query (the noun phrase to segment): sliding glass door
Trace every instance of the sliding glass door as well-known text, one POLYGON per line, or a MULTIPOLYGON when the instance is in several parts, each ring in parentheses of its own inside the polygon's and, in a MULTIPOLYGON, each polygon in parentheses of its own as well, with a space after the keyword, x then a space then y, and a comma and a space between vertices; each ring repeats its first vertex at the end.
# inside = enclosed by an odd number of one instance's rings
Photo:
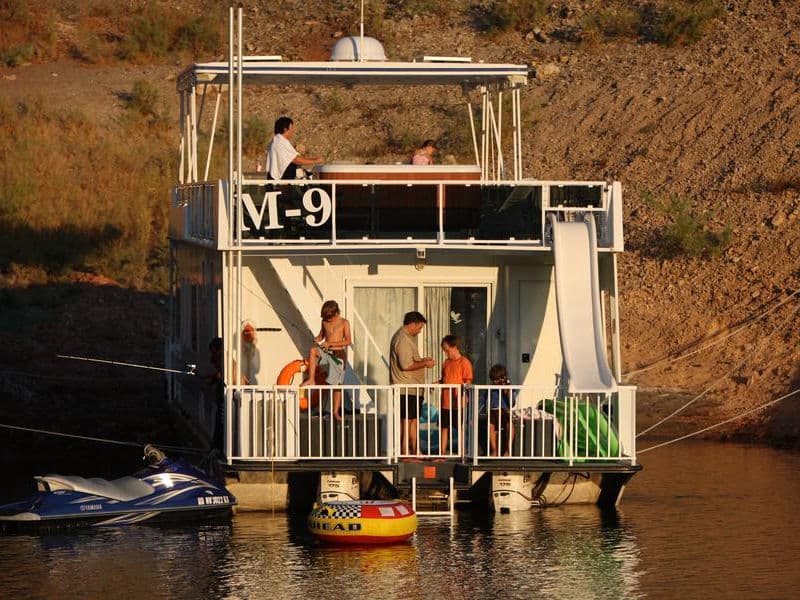
POLYGON ((433 357, 436 361, 436 367, 432 379, 437 380, 441 374, 441 366, 445 358, 441 348, 441 339, 447 335, 455 335, 461 340, 461 353, 469 358, 473 366, 475 383, 485 383, 487 375, 487 318, 488 290, 487 286, 471 287, 428 286, 424 288, 425 315, 428 320, 424 340, 425 355, 433 357))
POLYGON ((489 294, 489 285, 459 286, 432 284, 413 286, 372 286, 355 284, 352 295, 353 305, 349 311, 354 338, 353 355, 353 369, 364 384, 389 384, 389 345, 392 335, 402 324, 404 313, 417 309, 427 318, 428 324, 420 337, 420 352, 422 356, 432 356, 436 361, 436 368, 426 371, 426 381, 431 382, 439 379, 444 358, 440 345, 442 337, 451 333, 461 338, 462 352, 472 361, 476 383, 485 383, 487 374, 487 325, 489 294))
POLYGON ((353 309, 351 313, 351 328, 354 339, 353 350, 353 369, 363 384, 385 385, 389 383, 389 346, 392 336, 402 324, 405 313, 417 309, 417 287, 354 287, 353 292, 353 309))

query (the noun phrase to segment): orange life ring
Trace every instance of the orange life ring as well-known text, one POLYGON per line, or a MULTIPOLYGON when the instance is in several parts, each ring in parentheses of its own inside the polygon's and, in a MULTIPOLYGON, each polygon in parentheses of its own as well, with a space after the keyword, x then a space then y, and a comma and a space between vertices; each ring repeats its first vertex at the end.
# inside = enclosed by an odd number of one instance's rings
MULTIPOLYGON (((278 376, 276 383, 279 385, 291 385, 294 378, 298 373, 306 372, 308 365, 308 360, 297 359, 289 363, 283 367, 278 376)), ((305 391, 301 391, 299 399, 299 409, 304 412, 308 410, 309 406, 309 400, 306 395, 305 391)), ((317 390, 311 390, 310 394, 310 403, 312 408, 316 408, 319 403, 321 393, 317 390)), ((325 373, 318 370, 315 373, 315 385, 326 385, 327 381, 325 373)))
POLYGON ((292 380, 296 374, 300 373, 306 370, 308 366, 308 361, 300 359, 292 361, 283 367, 278 376, 276 383, 279 385, 291 385, 292 380))

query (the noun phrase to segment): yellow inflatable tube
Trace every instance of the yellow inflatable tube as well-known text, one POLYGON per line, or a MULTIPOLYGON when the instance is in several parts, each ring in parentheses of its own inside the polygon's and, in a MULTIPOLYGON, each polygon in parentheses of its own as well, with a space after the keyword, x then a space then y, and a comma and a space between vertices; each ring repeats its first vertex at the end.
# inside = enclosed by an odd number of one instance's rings
POLYGON ((401 542, 409 539, 417 530, 417 516, 410 504, 397 500, 364 500, 362 501, 332 501, 316 503, 308 518, 308 528, 315 537, 327 542, 343 544, 373 544, 401 542))

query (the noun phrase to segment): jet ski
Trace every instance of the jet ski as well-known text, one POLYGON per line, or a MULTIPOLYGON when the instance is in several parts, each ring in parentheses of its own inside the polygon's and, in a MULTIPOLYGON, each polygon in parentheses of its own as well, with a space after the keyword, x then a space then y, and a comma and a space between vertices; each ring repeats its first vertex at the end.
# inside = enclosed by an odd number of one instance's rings
POLYGON ((48 475, 34 477, 38 492, 29 499, 0 506, 0 531, 81 526, 119 526, 137 523, 191 519, 204 520, 230 516, 237 501, 223 485, 182 458, 171 459, 153 445, 146 445, 144 452, 145 467, 132 475, 112 480, 74 476, 48 475))

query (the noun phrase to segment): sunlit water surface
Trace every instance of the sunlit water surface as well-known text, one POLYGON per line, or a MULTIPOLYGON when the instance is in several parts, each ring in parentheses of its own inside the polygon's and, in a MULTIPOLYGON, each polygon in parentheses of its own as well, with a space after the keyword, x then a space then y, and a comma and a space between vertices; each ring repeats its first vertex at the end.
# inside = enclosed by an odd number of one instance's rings
POLYGON ((0 598, 338 598, 503 597, 548 598, 797 598, 800 581, 800 458, 798 454, 761 448, 697 442, 679 444, 641 456, 645 469, 633 479, 617 512, 602 513, 595 507, 563 507, 504 515, 460 511, 452 522, 446 518, 423 518, 413 543, 383 547, 343 548, 320 545, 305 530, 303 519, 292 520, 282 514, 237 514, 230 525, 200 526, 142 526, 110 530, 0 537, 0 598))

